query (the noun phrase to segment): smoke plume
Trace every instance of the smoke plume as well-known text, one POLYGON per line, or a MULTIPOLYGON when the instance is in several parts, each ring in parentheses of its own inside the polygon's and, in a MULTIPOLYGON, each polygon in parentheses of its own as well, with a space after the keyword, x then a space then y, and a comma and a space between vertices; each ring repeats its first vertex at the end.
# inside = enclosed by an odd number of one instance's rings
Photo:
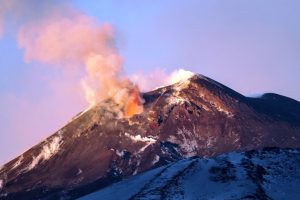
MULTIPOLYGON (((4 28, 2 23, 7 19, 14 21, 17 26, 17 40, 18 46, 24 50, 24 58, 25 62, 37 62, 51 66, 61 67, 63 71, 73 70, 83 72, 83 75, 79 81, 84 93, 86 101, 92 106, 103 100, 111 98, 118 104, 118 108, 124 116, 128 117, 143 111, 142 100, 139 95, 139 88, 129 80, 123 71, 122 62, 122 58, 119 54, 115 46, 114 35, 114 29, 110 24, 102 23, 69 5, 67 1, 61 1, 55 0, 50 2, 35 0, 30 0, 19 2, 15 0, 4 1, 0 0, 2 4, 0 11, 0 35, 4 28), (36 13, 30 12, 36 9, 36 13)), ((144 73, 131 76, 134 82, 138 84, 145 91, 155 87, 173 83, 172 78, 175 72, 169 78, 163 70, 158 69, 153 71, 150 75, 144 73)), ((182 73, 178 73, 177 77, 182 76, 182 73)))
POLYGON ((143 92, 155 89, 161 87, 173 84, 180 82, 185 81, 190 78, 195 74, 191 72, 183 69, 182 68, 176 69, 169 74, 165 72, 165 70, 159 68, 155 68, 152 72, 147 73, 141 72, 131 75, 130 77, 133 82, 138 85, 143 92))
POLYGON ((24 60, 27 62, 38 62, 52 66, 56 66, 61 67, 63 71, 68 69, 82 71, 85 75, 81 78, 80 83, 85 94, 85 98, 91 106, 105 99, 112 98, 119 106, 124 115, 129 117, 137 112, 141 112, 142 108, 140 98, 135 98, 139 93, 137 88, 127 77, 123 72, 122 59, 114 45, 114 30, 111 25, 103 23, 101 24, 95 19, 77 10, 69 5, 56 2, 60 7, 52 3, 51 6, 44 2, 33 0, 30 4, 20 3, 15 0, 2 2, 5 6, 0 11, 0 34, 3 29, 1 22, 8 15, 13 15, 12 19, 16 19, 20 16, 24 16, 24 21, 21 20, 16 23, 21 25, 17 32, 17 38, 18 46, 24 50, 24 60), (35 5, 41 8, 50 7, 46 14, 40 13, 38 18, 32 17, 28 12, 28 5, 35 5), (15 12, 16 16, 11 14, 15 12))

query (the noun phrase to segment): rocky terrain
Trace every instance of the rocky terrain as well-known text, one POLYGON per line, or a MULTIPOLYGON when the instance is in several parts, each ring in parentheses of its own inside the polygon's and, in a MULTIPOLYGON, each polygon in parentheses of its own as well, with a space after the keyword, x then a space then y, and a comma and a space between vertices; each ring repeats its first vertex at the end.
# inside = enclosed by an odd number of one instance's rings
POLYGON ((293 200, 300 199, 300 193, 297 186, 300 184, 300 153, 299 149, 288 149, 266 148, 261 150, 255 150, 239 153, 235 152, 221 155, 213 158, 193 158, 181 160, 156 169, 151 170, 118 183, 104 189, 81 198, 81 200, 96 200, 100 199, 111 200, 117 199, 122 200, 182 200, 186 199, 191 200, 218 199, 226 200, 255 199, 267 200, 276 199, 280 200, 285 199, 293 200))
POLYGON ((144 111, 129 118, 120 116, 118 106, 112 99, 108 99, 78 114, 64 127, 45 140, 30 149, 23 154, 1 167, 0 172, 0 199, 73 199, 105 187, 126 178, 157 167, 168 165, 172 162, 195 156, 213 157, 223 153, 235 151, 245 151, 267 147, 293 148, 300 147, 300 103, 292 99, 275 94, 266 94, 258 98, 248 98, 217 82, 201 75, 195 75, 186 80, 142 94, 144 101, 144 111))

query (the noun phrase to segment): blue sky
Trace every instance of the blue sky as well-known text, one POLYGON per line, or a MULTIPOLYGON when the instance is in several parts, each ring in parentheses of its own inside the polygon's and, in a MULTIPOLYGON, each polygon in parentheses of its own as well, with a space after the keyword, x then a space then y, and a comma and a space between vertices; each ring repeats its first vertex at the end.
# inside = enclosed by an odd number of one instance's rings
MULTIPOLYGON (((263 1, 258 0, 246 1, 187 0, 183 1, 170 0, 160 1, 156 0, 150 1, 127 0, 97 1, 76 0, 69 3, 101 22, 110 23, 116 30, 115 38, 118 49, 124 60, 124 69, 127 74, 139 72, 150 72, 157 68, 162 69, 169 73, 178 67, 206 75, 246 95, 255 95, 267 92, 273 92, 285 95, 300 100, 300 84, 299 80, 300 68, 300 1, 267 0, 263 1)), ((67 88, 70 84, 63 79, 62 72, 57 68, 45 67, 38 63, 24 63, 23 58, 24 51, 18 48, 15 39, 15 22, 7 20, 5 32, 0 42, 0 94, 1 98, 0 131, 0 164, 6 162, 46 137, 62 126, 75 114, 85 108, 85 103, 69 89, 65 92, 55 90, 57 85, 67 88)))
POLYGON ((113 24, 119 32, 118 43, 121 54, 125 59, 125 70, 130 73, 141 70, 147 71, 156 67, 163 68, 169 71, 177 67, 182 67, 211 77, 230 86, 242 93, 248 95, 270 91, 277 92, 300 100, 299 85, 296 78, 300 69, 298 56, 300 51, 299 38, 300 28, 299 24, 300 20, 300 2, 296 1, 226 1, 153 1, 144 3, 148 1, 108 1, 100 1, 94 4, 90 4, 77 0, 76 4, 86 12, 102 21, 107 21, 113 24))

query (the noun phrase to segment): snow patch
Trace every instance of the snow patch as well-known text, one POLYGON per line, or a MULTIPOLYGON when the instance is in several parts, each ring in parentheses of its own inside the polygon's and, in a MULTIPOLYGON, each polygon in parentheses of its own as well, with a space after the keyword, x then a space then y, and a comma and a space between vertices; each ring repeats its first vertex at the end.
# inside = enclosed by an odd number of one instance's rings
POLYGON ((79 168, 78 167, 78 171, 76 175, 77 176, 81 174, 82 174, 83 171, 79 168))
POLYGON ((23 156, 22 154, 19 158, 14 164, 12 168, 13 169, 14 169, 21 165, 22 162, 24 157, 23 156))
POLYGON ((0 192, 2 190, 4 183, 4 181, 0 179, 0 192))
POLYGON ((138 153, 142 153, 146 148, 152 144, 154 143, 147 143, 146 145, 141 148, 138 152, 138 153))
POLYGON ((124 151, 115 150, 117 151, 115 151, 116 153, 119 157, 123 157, 124 155, 124 151))
POLYGON ((142 142, 147 143, 146 145, 141 148, 138 152, 139 153, 143 152, 146 148, 152 144, 154 144, 157 140, 152 137, 143 137, 140 135, 138 135, 134 136, 127 133, 125 133, 125 136, 129 138, 134 142, 136 143, 137 142, 142 142))
POLYGON ((176 91, 170 95, 167 99, 168 103, 171 105, 178 104, 182 104, 186 102, 189 103, 189 101, 184 98, 180 95, 181 91, 189 86, 190 82, 188 79, 187 81, 178 83, 173 86, 173 89, 176 91))
POLYGON ((61 143, 62 143, 61 139, 62 139, 61 135, 59 135, 52 138, 51 142, 48 143, 43 146, 42 150, 38 156, 34 157, 31 163, 27 168, 27 170, 30 170, 34 168, 40 161, 44 161, 47 160, 57 153, 59 151, 61 143))
POLYGON ((133 173, 132 175, 136 175, 137 174, 139 169, 140 163, 140 161, 141 163, 140 158, 137 162, 136 168, 133 173))
POLYGON ((185 151, 185 155, 188 157, 194 156, 198 153, 196 151, 198 148, 198 144, 194 137, 194 134, 190 131, 184 128, 182 129, 178 129, 177 134, 178 135, 182 136, 182 140, 181 141, 179 144, 181 148, 185 151))
POLYGON ((131 139, 132 141, 137 142, 148 142, 152 143, 156 142, 156 139, 149 137, 142 137, 141 135, 137 135, 135 136, 128 134, 130 133, 125 133, 125 136, 131 139))
POLYGON ((213 146, 215 143, 217 139, 216 137, 208 137, 206 145, 208 149, 209 148, 213 147, 213 146))
POLYGON ((215 103, 216 102, 211 102, 208 100, 203 96, 201 98, 205 101, 207 102, 218 111, 223 113, 229 117, 233 117, 234 115, 233 113, 226 109, 222 106, 215 103))
POLYGON ((167 99, 168 103, 168 104, 172 105, 177 104, 185 104, 183 103, 188 102, 184 99, 185 98, 172 96, 167 99))
POLYGON ((234 116, 233 115, 232 113, 227 110, 222 108, 223 107, 218 106, 214 106, 218 111, 223 113, 230 117, 234 116))
POLYGON ((156 155, 155 154, 154 160, 152 162, 153 165, 157 163, 160 159, 160 156, 156 155))

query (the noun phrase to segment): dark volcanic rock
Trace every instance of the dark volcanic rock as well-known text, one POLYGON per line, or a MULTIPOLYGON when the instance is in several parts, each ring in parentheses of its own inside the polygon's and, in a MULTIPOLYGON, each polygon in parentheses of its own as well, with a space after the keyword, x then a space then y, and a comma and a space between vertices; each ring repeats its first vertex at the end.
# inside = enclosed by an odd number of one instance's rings
POLYGON ((212 156, 226 152, 249 150, 265 147, 300 147, 300 102, 275 94, 266 94, 259 98, 248 98, 234 91, 219 83, 200 75, 195 75, 188 80, 143 94, 144 102, 144 112, 129 118, 119 118, 118 112, 112 108, 117 106, 109 99, 76 116, 70 123, 44 141, 2 167, 0 171, 0 199, 56 199, 61 196, 66 199, 78 197, 97 189, 104 187, 125 177, 187 157, 198 156, 212 156))

